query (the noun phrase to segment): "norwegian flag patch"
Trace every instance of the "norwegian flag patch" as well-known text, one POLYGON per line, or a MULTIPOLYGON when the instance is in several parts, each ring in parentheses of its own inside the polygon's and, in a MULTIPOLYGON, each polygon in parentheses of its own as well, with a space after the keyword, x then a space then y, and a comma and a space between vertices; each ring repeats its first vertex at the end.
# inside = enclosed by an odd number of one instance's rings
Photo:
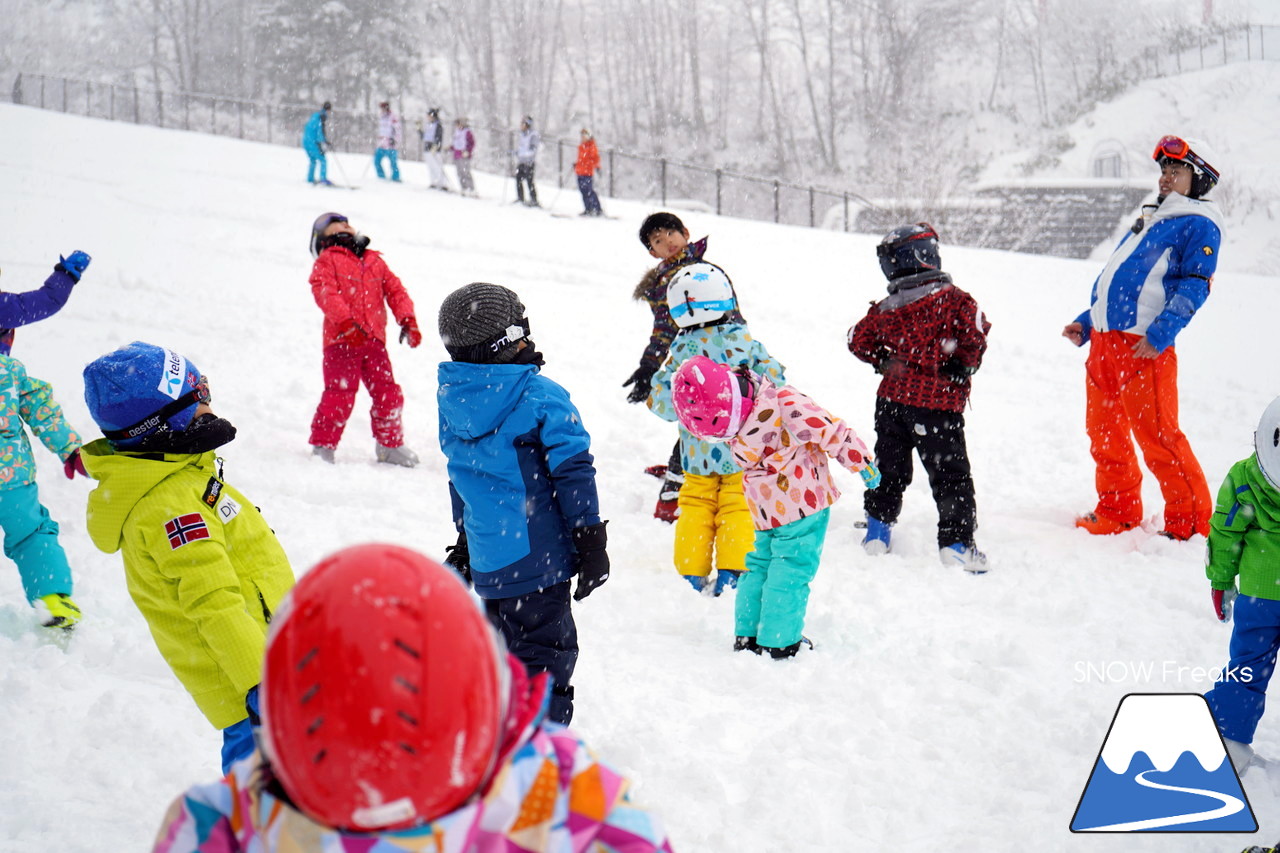
POLYGON ((165 523, 165 531, 167 535, 172 549, 176 549, 195 540, 209 538, 210 534, 206 523, 200 513, 190 513, 172 519, 165 523))

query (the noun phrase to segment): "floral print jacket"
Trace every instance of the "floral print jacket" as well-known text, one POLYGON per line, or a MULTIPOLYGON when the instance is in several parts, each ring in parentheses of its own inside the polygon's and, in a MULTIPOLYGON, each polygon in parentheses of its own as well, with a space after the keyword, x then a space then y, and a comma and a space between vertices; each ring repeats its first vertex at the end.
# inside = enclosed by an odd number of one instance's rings
POLYGON ((14 489, 35 481, 35 462, 24 424, 36 435, 49 451, 64 461, 81 446, 81 439, 65 420, 61 407, 54 399, 51 386, 45 381, 29 376, 23 362, 4 354, 0 358, 0 489, 14 489))
POLYGON ((777 387, 757 375, 753 409, 736 435, 728 445, 744 471, 744 487, 756 530, 768 530, 805 518, 832 505, 840 494, 830 476, 828 458, 832 458, 851 471, 859 472, 873 457, 864 443, 844 421, 832 415, 803 393, 788 385, 777 387))

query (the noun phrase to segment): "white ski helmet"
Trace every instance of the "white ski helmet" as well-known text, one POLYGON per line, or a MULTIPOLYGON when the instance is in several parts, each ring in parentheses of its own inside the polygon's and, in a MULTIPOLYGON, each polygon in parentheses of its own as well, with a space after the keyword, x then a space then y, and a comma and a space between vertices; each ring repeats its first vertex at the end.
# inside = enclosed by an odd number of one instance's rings
POLYGON ((722 268, 707 262, 698 262, 682 267, 672 277, 667 288, 667 301, 672 319, 680 328, 685 329, 720 320, 737 306, 731 282, 722 268))
POLYGON ((1264 410, 1255 434, 1255 447, 1259 465, 1264 475, 1273 487, 1280 489, 1280 397, 1278 397, 1264 410))

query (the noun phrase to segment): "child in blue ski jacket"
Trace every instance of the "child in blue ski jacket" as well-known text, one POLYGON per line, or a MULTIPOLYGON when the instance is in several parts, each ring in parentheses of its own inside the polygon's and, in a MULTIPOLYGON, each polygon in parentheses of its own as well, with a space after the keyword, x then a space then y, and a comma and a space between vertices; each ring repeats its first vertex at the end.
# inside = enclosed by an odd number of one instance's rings
POLYGON ((40 502, 35 477, 35 462, 24 424, 63 462, 66 477, 87 476, 80 455, 81 437, 68 425, 48 383, 29 375, 21 361, 6 354, 0 356, 0 527, 4 534, 4 552, 17 566, 27 600, 42 613, 42 625, 70 630, 80 619, 80 610, 71 597, 73 585, 70 567, 58 538, 59 526, 40 502))
MULTIPOLYGON (((699 592, 707 586, 712 567, 716 569, 713 591, 716 596, 736 585, 754 545, 754 526, 743 488, 743 472, 725 443, 698 438, 681 425, 680 430, 681 462, 684 480, 679 492, 674 544, 676 570, 699 592)), ((734 320, 736 301, 732 285, 724 269, 703 261, 684 266, 670 279, 667 298, 670 316, 680 331, 671 342, 669 358, 652 379, 652 391, 646 405, 663 420, 677 421, 677 413, 672 400, 672 379, 679 366, 695 356, 705 356, 716 362, 760 374, 779 386, 785 383, 784 367, 758 341, 752 338, 745 325, 734 320)))
POLYGON ((543 361, 531 340, 525 309, 515 292, 495 284, 473 283, 454 291, 442 302, 438 329, 452 361, 440 364, 438 399, 441 447, 447 459, 454 521, 459 537, 446 562, 471 582, 485 603, 486 615, 531 674, 551 672, 553 683, 548 719, 568 725, 573 711, 571 678, 579 649, 570 601, 570 577, 579 576, 573 600, 582 600, 609 577, 605 522, 600 520, 590 439, 565 389, 539 374, 543 361))

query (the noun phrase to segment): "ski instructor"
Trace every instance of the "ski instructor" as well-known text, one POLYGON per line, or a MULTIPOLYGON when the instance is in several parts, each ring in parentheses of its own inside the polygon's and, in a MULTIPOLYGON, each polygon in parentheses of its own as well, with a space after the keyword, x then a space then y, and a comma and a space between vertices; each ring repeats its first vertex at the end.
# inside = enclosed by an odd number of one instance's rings
POLYGON ((1145 463, 1158 480, 1165 504, 1162 536, 1183 541, 1196 534, 1207 535, 1214 504, 1203 472, 1178 422, 1177 367, 1174 339, 1208 297, 1221 243, 1222 216, 1215 202, 1205 198, 1220 178, 1205 143, 1169 135, 1160 139, 1152 156, 1161 169, 1156 204, 1143 206, 1143 215, 1121 241, 1094 284, 1091 307, 1063 329, 1062 335, 1078 346, 1090 343, 1086 366, 1086 427, 1096 468, 1097 507, 1076 520, 1076 526, 1098 536, 1119 533, 1138 525, 1144 518, 1141 493, 1142 475, 1130 436, 1137 440, 1145 463))
POLYGON ((307 179, 309 183, 333 186, 327 178, 327 162, 324 151, 329 144, 326 131, 326 123, 332 104, 325 100, 321 109, 313 113, 304 127, 302 145, 309 158, 308 174, 307 179), (314 176, 318 164, 319 170, 319 177, 314 176))

